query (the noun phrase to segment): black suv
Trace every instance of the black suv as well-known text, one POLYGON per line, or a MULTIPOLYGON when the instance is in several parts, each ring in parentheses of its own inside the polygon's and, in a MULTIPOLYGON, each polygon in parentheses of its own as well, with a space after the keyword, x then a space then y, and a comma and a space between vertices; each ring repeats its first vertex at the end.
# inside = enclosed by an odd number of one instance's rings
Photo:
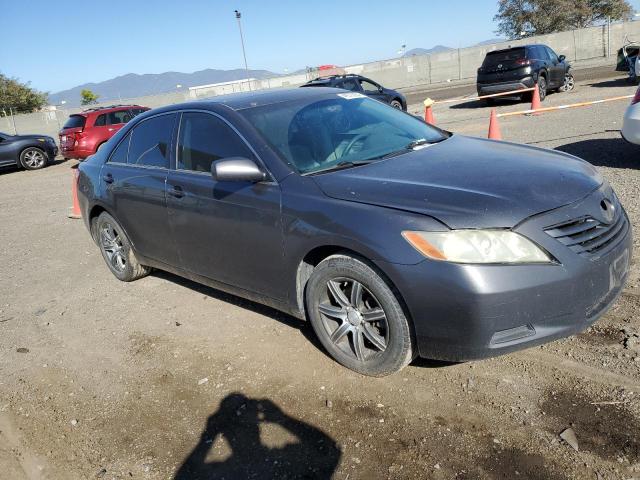
POLYGON ((407 111, 407 105, 406 98, 400 93, 394 90, 383 87, 370 79, 359 75, 351 74, 346 75, 338 75, 327 77, 319 78, 309 81, 301 87, 331 87, 344 89, 360 93, 372 98, 388 104, 395 108, 407 111))
POLYGON ((548 91, 554 90, 565 91, 573 89, 574 85, 573 77, 569 72, 571 68, 564 55, 558 56, 549 46, 537 44, 539 45, 529 45, 494 51, 487 53, 482 65, 478 70, 477 81, 477 91, 479 96, 516 90, 533 87, 537 81, 539 87, 540 99, 544 100, 548 91))

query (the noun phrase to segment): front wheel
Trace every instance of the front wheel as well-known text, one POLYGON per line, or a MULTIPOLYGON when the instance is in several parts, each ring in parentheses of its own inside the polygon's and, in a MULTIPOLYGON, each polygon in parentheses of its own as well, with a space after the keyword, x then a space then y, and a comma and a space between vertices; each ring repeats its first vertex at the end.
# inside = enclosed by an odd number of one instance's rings
POLYGON ((93 223, 94 235, 104 259, 114 276, 122 281, 129 282, 144 277, 150 272, 150 268, 139 263, 132 248, 132 244, 117 221, 112 216, 103 211, 93 223))
POLYGON ((23 167, 28 170, 34 170, 42 168, 46 165, 48 160, 47 155, 42 149, 35 147, 29 147, 21 152, 20 157, 20 162, 23 167))
POLYGON ((306 306, 313 329, 327 352, 340 364, 361 374, 380 377, 399 371, 413 359, 414 346, 409 322, 396 296, 381 275, 363 261, 347 255, 334 255, 324 260, 314 269, 306 288, 306 306))
POLYGON ((575 87, 575 81, 573 75, 569 73, 568 72, 565 76, 563 84, 559 89, 559 91, 564 92, 572 91, 575 87))

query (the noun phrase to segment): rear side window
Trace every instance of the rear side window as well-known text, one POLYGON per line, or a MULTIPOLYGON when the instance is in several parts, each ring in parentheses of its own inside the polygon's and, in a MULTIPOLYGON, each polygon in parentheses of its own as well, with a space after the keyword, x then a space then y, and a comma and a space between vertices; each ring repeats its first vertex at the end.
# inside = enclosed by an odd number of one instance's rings
POLYGON ((105 126, 106 124, 106 115, 104 114, 102 114, 98 116, 94 123, 94 126, 105 126))
POLYGON ((120 163, 125 164, 127 163, 127 159, 131 134, 129 133, 118 145, 116 149, 112 153, 109 159, 109 162, 114 163, 120 163))
POLYGON ((118 111, 108 113, 108 124, 111 125, 118 124, 122 124, 126 123, 132 119, 133 117, 128 110, 118 111))
POLYGON ((178 141, 178 169, 200 172, 210 172, 212 162, 219 159, 237 156, 248 158, 253 158, 252 152, 235 131, 222 120, 215 116, 209 114, 196 112, 186 112, 182 116, 178 141))
POLYGON ((513 49, 493 52, 489 52, 486 56, 482 66, 485 67, 494 67, 499 64, 504 63, 503 64, 512 62, 516 60, 525 58, 525 48, 517 48, 513 49))
POLYGON ((175 120, 175 114, 167 114, 148 119, 143 121, 133 129, 129 146, 128 163, 134 165, 169 168, 170 146, 175 120))
POLYGON ((139 108, 134 108, 129 111, 130 113, 132 118, 148 110, 145 109, 139 108))
POLYGON ((81 115, 71 115, 65 123, 63 127, 64 128, 82 128, 85 126, 86 118, 85 116, 81 115))

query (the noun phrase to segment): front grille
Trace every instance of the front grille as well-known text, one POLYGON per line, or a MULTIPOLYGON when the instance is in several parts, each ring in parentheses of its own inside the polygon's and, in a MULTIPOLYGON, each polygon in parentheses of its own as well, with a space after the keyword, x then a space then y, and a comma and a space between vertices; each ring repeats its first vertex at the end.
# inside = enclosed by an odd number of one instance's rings
POLYGON ((586 216, 558 224, 545 228, 545 232, 552 237, 578 254, 585 256, 597 256, 608 251, 619 243, 625 236, 629 227, 626 215, 618 204, 616 210, 616 216, 612 222, 608 224, 600 221, 590 216, 586 216))

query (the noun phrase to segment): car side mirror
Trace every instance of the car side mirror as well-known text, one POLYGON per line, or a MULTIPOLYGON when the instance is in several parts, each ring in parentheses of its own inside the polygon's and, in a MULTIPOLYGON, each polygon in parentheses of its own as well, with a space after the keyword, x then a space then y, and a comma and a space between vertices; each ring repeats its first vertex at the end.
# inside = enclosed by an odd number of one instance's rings
POLYGON ((251 182, 255 183, 265 180, 266 175, 258 166, 255 162, 249 159, 241 157, 229 157, 213 162, 211 168, 211 172, 214 180, 219 181, 244 182, 251 182))
POLYGON ((564 55, 560 55, 558 58, 559 62, 564 62, 566 58, 566 56, 564 55))

